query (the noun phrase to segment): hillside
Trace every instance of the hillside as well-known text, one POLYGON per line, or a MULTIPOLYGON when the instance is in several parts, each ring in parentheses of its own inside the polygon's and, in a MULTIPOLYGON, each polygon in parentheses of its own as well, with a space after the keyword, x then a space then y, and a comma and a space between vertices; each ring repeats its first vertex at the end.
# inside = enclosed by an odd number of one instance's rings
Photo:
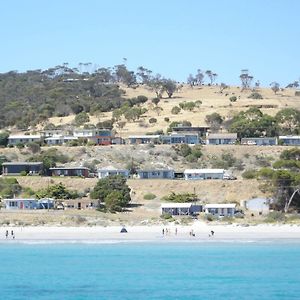
MULTIPOLYGON (((287 89, 275 95, 271 89, 263 88, 257 89, 264 99, 251 99, 247 97, 253 92, 249 91, 241 92, 240 87, 231 87, 227 89, 221 94, 219 86, 204 86, 192 88, 185 84, 182 89, 174 94, 173 98, 162 98, 158 105, 163 109, 158 116, 153 108, 155 107, 150 99, 154 98, 155 94, 145 87, 141 86, 134 88, 121 87, 126 93, 122 96, 128 99, 142 95, 148 97, 148 101, 141 106, 148 110, 138 121, 130 122, 123 118, 122 120, 126 122, 124 128, 121 129, 115 124, 114 128, 121 136, 128 137, 129 135, 140 134, 147 132, 154 132, 158 130, 166 131, 170 123, 174 121, 182 121, 187 120, 191 122, 193 126, 203 126, 207 125, 205 119, 207 115, 217 112, 223 117, 225 121, 231 118, 239 112, 254 106, 259 107, 262 112, 274 117, 276 113, 287 107, 297 109, 300 107, 300 97, 295 96, 295 89, 287 89), (177 115, 172 114, 171 111, 174 106, 180 106, 178 103, 201 100, 202 104, 197 108, 192 111, 183 110, 177 115), (236 102, 230 102, 230 96, 235 96, 238 98, 236 102), (148 123, 150 118, 154 118, 158 121, 153 124, 148 123), (166 117, 170 119, 167 123, 165 120, 166 117)), ((49 121, 57 126, 71 124, 74 122, 75 115, 64 117, 58 117, 50 118, 49 121)), ((112 118, 112 112, 98 114, 97 116, 90 115, 90 123, 96 125, 98 122, 108 120, 112 118)))

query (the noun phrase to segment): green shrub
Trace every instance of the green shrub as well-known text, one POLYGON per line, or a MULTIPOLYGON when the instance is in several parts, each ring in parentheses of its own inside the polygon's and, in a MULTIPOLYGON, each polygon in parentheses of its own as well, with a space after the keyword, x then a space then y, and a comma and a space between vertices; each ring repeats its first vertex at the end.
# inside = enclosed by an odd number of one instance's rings
POLYGON ((174 106, 171 111, 171 113, 176 115, 180 113, 179 112, 182 110, 177 106, 174 106))
POLYGON ((256 178, 257 171, 253 169, 247 169, 249 170, 245 170, 242 174, 242 178, 247 179, 252 179, 256 178))
POLYGON ((285 214, 281 212, 277 211, 272 211, 274 212, 270 212, 267 216, 265 220, 265 222, 271 223, 278 222, 284 222, 286 219, 285 214))
POLYGON ((248 98, 253 99, 263 99, 263 98, 261 94, 257 92, 254 92, 249 95, 251 96, 248 96, 248 98))
POLYGON ((160 216, 162 219, 169 220, 173 219, 172 215, 168 213, 164 213, 166 214, 163 214, 160 216))
POLYGON ((155 118, 150 118, 149 121, 150 124, 156 123, 157 121, 157 119, 155 118))
POLYGON ((236 102, 237 101, 237 97, 236 96, 232 96, 229 98, 230 102, 236 102))
POLYGON ((156 198, 156 195, 152 193, 149 193, 145 194, 143 198, 146 200, 152 200, 156 198))
POLYGON ((20 174, 20 176, 27 176, 27 172, 25 171, 21 171, 20 174))
POLYGON ((165 117, 164 120, 165 122, 169 122, 170 121, 169 117, 165 117))

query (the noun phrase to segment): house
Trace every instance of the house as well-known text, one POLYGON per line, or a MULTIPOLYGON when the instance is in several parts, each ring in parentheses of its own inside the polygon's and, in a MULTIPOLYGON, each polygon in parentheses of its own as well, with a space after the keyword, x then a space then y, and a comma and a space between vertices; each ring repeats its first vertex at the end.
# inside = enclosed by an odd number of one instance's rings
POLYGON ((46 130, 40 131, 41 136, 44 138, 55 136, 59 136, 68 135, 67 131, 60 129, 48 129, 50 130, 46 130))
POLYGON ((198 127, 194 127, 182 126, 178 125, 177 127, 173 127, 172 130, 172 132, 177 133, 191 133, 196 134, 200 137, 205 136, 207 132, 210 128, 211 127, 204 126, 198 127))
POLYGON ((279 144, 291 146, 299 146, 300 144, 300 136, 295 136, 292 135, 288 136, 279 136, 279 144))
POLYGON ((223 169, 188 169, 184 171, 184 176, 185 180, 195 180, 214 179, 223 179, 225 174, 225 170, 223 169))
POLYGON ((206 138, 206 144, 209 145, 221 145, 235 144, 235 143, 237 139, 237 133, 207 133, 206 138))
POLYGON ((154 144, 158 144, 160 140, 160 135, 137 135, 133 136, 129 136, 128 138, 129 144, 150 144, 150 143, 154 144))
POLYGON ((112 138, 112 144, 115 145, 123 145, 125 144, 125 140, 121 137, 116 137, 112 138))
POLYGON ((51 176, 74 176, 85 177, 89 177, 89 169, 85 167, 55 167, 53 168, 49 168, 49 169, 51 176))
POLYGON ((176 215, 193 215, 202 211, 202 206, 193 204, 194 203, 162 203, 161 206, 161 213, 164 214, 169 214, 173 216, 176 215))
POLYGON ((72 136, 54 135, 52 136, 48 136, 50 137, 45 138, 45 143, 49 145, 62 145, 67 143, 71 141, 77 140, 79 138, 72 136))
POLYGON ((116 175, 121 175, 127 178, 129 177, 129 170, 123 169, 117 169, 113 167, 110 166, 110 167, 99 169, 98 170, 98 178, 101 179, 109 176, 116 175))
POLYGON ((10 199, 4 199, 3 201, 5 205, 5 208, 9 210, 13 210, 32 209, 49 209, 54 208, 54 200, 49 198, 40 199, 28 198, 14 198, 10 199))
POLYGON ((169 135, 160 136, 160 139, 162 144, 199 144, 199 138, 198 134, 189 133, 183 134, 172 133, 169 135))
POLYGON ((26 174, 33 175, 40 175, 42 172, 43 167, 43 163, 41 162, 4 162, 2 165, 2 174, 5 175, 19 175, 22 173, 26 172, 26 174))
POLYGON ((92 209, 96 208, 98 204, 98 200, 85 199, 81 198, 82 199, 72 199, 64 200, 61 204, 62 208, 67 210, 68 209, 79 209, 77 210, 86 209, 92 209))
POLYGON ((270 205, 273 201, 272 199, 260 198, 252 198, 254 199, 250 199, 241 201, 241 206, 251 212, 255 212, 261 214, 268 214, 270 210, 270 205))
POLYGON ((174 179, 174 170, 170 169, 163 169, 159 170, 138 170, 137 173, 137 177, 140 179, 174 179))
POLYGON ((93 128, 91 129, 75 129, 73 133, 74 137, 81 138, 85 138, 89 141, 91 141, 98 145, 110 145, 112 144, 113 134, 112 130, 108 129, 97 129, 93 128))
POLYGON ((26 144, 31 142, 35 142, 40 143, 41 141, 41 136, 39 135, 10 135, 8 138, 8 145, 26 144))
POLYGON ((204 210, 206 214, 210 214, 218 216, 234 216, 236 209, 236 204, 230 203, 226 204, 207 204, 204 206, 204 210))
POLYGON ((249 138, 242 138, 241 140, 241 144, 244 145, 254 145, 263 146, 267 145, 270 146, 277 145, 277 138, 275 137, 253 137, 249 138))

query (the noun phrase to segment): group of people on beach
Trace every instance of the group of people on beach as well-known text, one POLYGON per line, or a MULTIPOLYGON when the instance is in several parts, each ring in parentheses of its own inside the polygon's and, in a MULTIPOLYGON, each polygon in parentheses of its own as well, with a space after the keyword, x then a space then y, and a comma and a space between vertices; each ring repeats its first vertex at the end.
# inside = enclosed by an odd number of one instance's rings
POLYGON ((13 239, 15 239, 15 235, 13 230, 12 229, 10 235, 9 234, 9 230, 6 230, 5 235, 6 239, 8 239, 10 237, 13 239))
MULTIPOLYGON (((162 235, 165 236, 166 234, 166 236, 171 234, 171 229, 167 228, 163 228, 162 231, 162 235)), ((175 230, 175 235, 177 235, 178 231, 176 227, 175 230)))

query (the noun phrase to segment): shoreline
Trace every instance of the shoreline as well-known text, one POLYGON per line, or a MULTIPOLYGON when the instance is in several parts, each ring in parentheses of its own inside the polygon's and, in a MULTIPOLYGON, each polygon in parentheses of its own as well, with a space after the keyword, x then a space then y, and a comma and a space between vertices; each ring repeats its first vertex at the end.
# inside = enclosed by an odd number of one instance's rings
POLYGON ((188 226, 163 225, 147 226, 125 226, 128 233, 120 233, 122 226, 111 226, 103 227, 99 226, 87 227, 55 227, 45 226, 23 227, 0 227, 0 244, 11 243, 87 243, 92 244, 103 243, 146 242, 162 243, 175 242, 226 242, 230 241, 234 242, 238 241, 243 242, 276 240, 279 241, 300 241, 300 226, 283 224, 277 225, 258 225, 254 226, 222 225, 212 225, 201 222, 196 222, 192 225, 188 226), (7 239, 6 234, 7 229, 9 234, 7 239), (191 230, 196 236, 191 235, 191 230), (210 231, 214 232, 213 237, 210 231), (15 238, 11 234, 12 230, 15 238), (164 228, 164 234, 161 232, 164 228))

